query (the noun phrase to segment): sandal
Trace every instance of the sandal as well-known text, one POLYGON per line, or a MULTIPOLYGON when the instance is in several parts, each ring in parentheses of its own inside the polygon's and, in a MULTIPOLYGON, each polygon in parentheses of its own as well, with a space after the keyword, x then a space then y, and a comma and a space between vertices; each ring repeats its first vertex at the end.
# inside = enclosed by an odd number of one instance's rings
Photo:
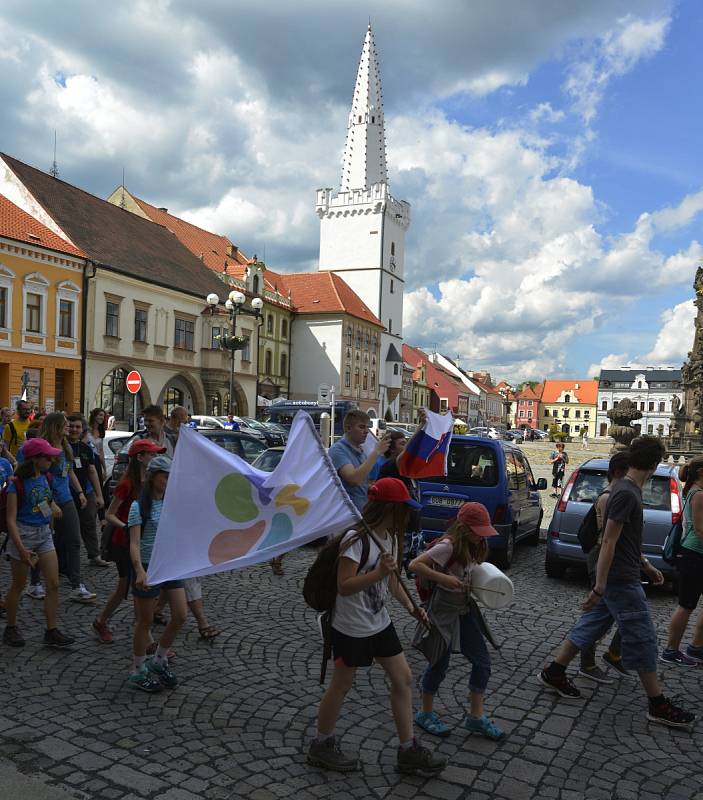
POLYGON ((222 632, 214 626, 209 626, 207 627, 198 629, 200 637, 203 640, 208 641, 213 639, 222 632))
POLYGON ((162 612, 156 612, 153 616, 153 623, 164 626, 168 625, 168 620, 162 612))

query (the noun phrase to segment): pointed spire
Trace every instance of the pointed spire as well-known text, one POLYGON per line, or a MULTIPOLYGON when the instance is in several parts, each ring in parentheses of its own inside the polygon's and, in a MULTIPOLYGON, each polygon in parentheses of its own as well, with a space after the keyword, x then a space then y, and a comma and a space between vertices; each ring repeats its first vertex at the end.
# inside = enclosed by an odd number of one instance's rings
POLYGON ((370 19, 362 49, 348 124, 348 130, 344 154, 341 181, 341 191, 370 188, 374 183, 387 183, 384 121, 383 114, 381 82, 377 55, 370 19))

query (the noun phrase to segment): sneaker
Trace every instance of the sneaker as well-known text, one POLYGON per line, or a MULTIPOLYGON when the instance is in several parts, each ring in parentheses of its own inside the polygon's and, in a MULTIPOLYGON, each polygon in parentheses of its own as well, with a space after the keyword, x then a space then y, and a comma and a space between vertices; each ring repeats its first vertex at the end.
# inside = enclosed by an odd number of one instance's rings
POLYGON ((160 681, 156 677, 151 675, 145 668, 129 676, 127 680, 127 685, 129 688, 136 689, 149 693, 156 693, 162 691, 164 687, 160 681))
POLYGON ((603 661, 620 676, 626 678, 631 678, 633 677, 632 673, 623 666, 622 658, 614 658, 610 652, 606 651, 602 656, 603 661))
POLYGON ((609 677, 606 671, 597 666, 591 667, 581 667, 579 670, 578 675, 600 684, 610 684, 614 683, 613 678, 609 677))
MULTIPOLYGON (((157 651, 158 647, 158 642, 152 640, 146 649, 146 655, 155 655, 157 651)), ((170 661, 176 658, 176 652, 169 648, 167 655, 167 659, 170 661)))
POLYGON ((13 647, 22 647, 25 645, 25 641, 21 634, 16 626, 8 626, 5 627, 3 634, 3 643, 13 647))
POLYGON ((75 643, 75 639, 69 636, 63 634, 56 628, 46 631, 44 637, 44 644, 51 647, 62 648, 68 647, 75 643))
POLYGON ((307 756, 307 763, 313 766, 320 767, 324 769, 341 772, 350 772, 358 769, 358 759, 347 756, 342 752, 339 741, 336 737, 331 737, 322 741, 315 739, 311 742, 307 756))
POLYGON ((695 659, 677 650, 666 649, 661 653, 660 658, 661 661, 668 664, 674 664, 683 667, 691 667, 696 666, 699 662, 695 659))
POLYGON ((435 711, 427 712, 418 711, 415 716, 415 723, 421 728, 432 735, 444 737, 450 735, 450 727, 441 721, 438 714, 435 711))
POLYGON ((504 731, 494 724, 485 714, 478 719, 466 713, 462 725, 468 731, 474 733, 478 733, 487 738, 493 740, 499 740, 505 737, 504 731))
POLYGON ((649 721, 675 728, 686 728, 690 730, 696 718, 695 714, 685 711, 674 704, 675 697, 671 700, 664 698, 662 702, 655 705, 650 701, 647 717, 649 721))
POLYGON ((98 556, 89 560, 90 566, 101 567, 110 567, 110 563, 98 556))
POLYGON ((42 600, 46 597, 46 593, 42 583, 41 582, 36 584, 32 584, 26 589, 25 594, 30 598, 38 600, 42 600))
POLYGON ((447 764, 447 758, 435 756, 428 748, 421 746, 416 740, 411 747, 404 749, 399 747, 397 753, 396 771, 408 774, 435 775, 441 773, 447 764))
POLYGON ((92 624, 92 628, 102 643, 110 644, 114 641, 112 632, 106 623, 99 622, 97 618, 92 624))
POLYGON ((169 688, 175 688, 178 684, 176 676, 170 669, 167 661, 158 662, 155 658, 149 658, 146 662, 146 669, 150 672, 161 682, 164 687, 169 688))
POLYGON ((703 646, 699 647, 694 647, 693 645, 689 645, 686 650, 686 655, 690 658, 694 659, 698 663, 703 663, 703 646))
POLYGON ((545 668, 537 676, 541 683, 546 686, 555 690, 560 696, 568 698, 580 698, 581 694, 578 689, 566 675, 565 672, 556 677, 549 674, 545 668))
POLYGON ((95 593, 91 592, 81 583, 79 586, 71 591, 69 595, 69 599, 75 602, 86 603, 90 603, 94 601, 97 596, 95 593))

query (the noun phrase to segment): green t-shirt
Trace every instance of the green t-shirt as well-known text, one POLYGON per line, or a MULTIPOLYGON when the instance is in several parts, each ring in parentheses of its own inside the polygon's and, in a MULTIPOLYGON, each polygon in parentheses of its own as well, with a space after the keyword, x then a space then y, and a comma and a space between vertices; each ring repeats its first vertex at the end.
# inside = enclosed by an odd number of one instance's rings
POLYGON ((703 541, 696 532, 693 522, 693 512, 692 503, 694 495, 700 490, 696 489, 690 491, 686 501, 684 512, 684 534, 681 544, 685 548, 703 555, 703 541))

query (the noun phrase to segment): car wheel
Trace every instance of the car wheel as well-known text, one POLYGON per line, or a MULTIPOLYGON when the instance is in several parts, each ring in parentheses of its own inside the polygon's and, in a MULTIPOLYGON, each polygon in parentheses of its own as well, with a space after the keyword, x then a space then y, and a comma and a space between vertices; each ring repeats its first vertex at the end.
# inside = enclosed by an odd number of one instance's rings
POLYGON ((495 565, 501 569, 507 569, 511 566, 514 554, 515 544, 515 530, 513 529, 508 537, 507 546, 504 548, 493 552, 492 560, 495 565))
POLYGON ((528 545, 532 546, 536 546, 539 544, 540 538, 541 525, 543 517, 543 513, 540 513, 539 519, 534 532, 524 539, 528 545))
POLYGON ((550 578, 560 579, 564 577, 566 570, 566 566, 559 562, 549 559, 545 560, 545 567, 546 575, 550 578))

